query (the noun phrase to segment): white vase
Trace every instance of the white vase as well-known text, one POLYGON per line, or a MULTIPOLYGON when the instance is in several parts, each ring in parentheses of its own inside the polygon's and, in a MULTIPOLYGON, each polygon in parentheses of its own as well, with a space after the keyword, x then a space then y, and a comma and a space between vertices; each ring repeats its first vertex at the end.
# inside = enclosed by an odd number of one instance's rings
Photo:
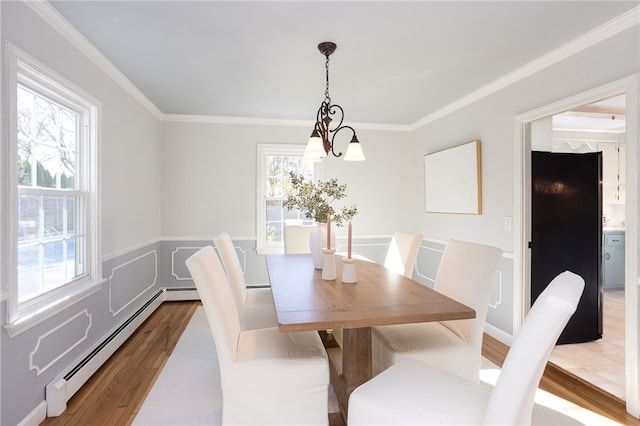
MULTIPOLYGON (((323 254, 322 249, 326 247, 327 238, 326 223, 319 223, 316 229, 309 234, 310 252, 315 269, 322 269, 323 259, 323 254)), ((331 244, 332 248, 336 248, 336 239, 334 230, 332 226, 331 235, 331 244)))

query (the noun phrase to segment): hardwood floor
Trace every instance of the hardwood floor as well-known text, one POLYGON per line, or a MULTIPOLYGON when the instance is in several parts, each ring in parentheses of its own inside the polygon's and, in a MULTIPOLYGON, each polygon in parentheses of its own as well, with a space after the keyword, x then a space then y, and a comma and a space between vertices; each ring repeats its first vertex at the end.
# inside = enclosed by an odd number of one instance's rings
MULTIPOLYGON (((171 353, 183 331, 200 302, 167 302, 162 304, 111 358, 76 394, 68 403, 67 409, 61 416, 45 419, 42 426, 61 425, 130 425, 171 353)), ((572 374, 563 370, 554 364, 550 364, 547 368, 541 384, 542 388, 559 396, 627 425, 640 425, 639 421, 626 413, 623 401, 589 384, 572 374)), ((483 346, 483 355, 497 365, 501 365, 509 347, 486 335, 483 346)), ((337 414, 329 418, 330 426, 344 426, 341 417, 337 414)))
POLYGON ((156 379, 172 352, 177 342, 200 302, 196 302, 167 302, 162 304, 71 399, 68 403, 67 408, 61 416, 46 419, 41 425, 45 426, 64 425, 130 425, 156 379))

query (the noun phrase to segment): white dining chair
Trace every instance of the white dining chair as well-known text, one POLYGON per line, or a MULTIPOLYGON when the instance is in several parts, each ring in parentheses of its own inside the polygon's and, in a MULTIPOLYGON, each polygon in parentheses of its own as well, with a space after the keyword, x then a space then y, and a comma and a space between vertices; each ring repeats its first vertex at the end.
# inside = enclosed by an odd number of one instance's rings
POLYGON ((470 381, 415 359, 404 359, 357 388, 350 395, 348 413, 348 425, 496 425, 530 425, 532 416, 535 393, 552 350, 560 334, 575 311, 584 288, 584 280, 574 273, 566 271, 556 277, 540 295, 529 312, 507 355, 496 383, 494 387, 470 381))
POLYGON ((311 252, 310 247, 310 233, 317 229, 317 226, 289 225, 285 225, 284 230, 284 244, 285 254, 306 254, 311 252))
POLYGON ((214 242, 228 278, 228 280, 232 285, 234 298, 239 314, 242 330, 278 326, 274 305, 272 293, 270 288, 247 288, 243 271, 232 241, 228 233, 224 232, 214 237, 214 242))
POLYGON ((212 246, 206 246, 187 259, 186 264, 192 276, 201 299, 214 340, 220 366, 222 394, 222 425, 328 425, 328 397, 329 375, 328 359, 320 337, 316 332, 281 333, 277 328, 264 328, 252 330, 241 330, 233 295, 224 270, 212 246))
POLYGON ((482 340, 490 295, 502 250, 491 246, 456 240, 449 240, 446 246, 436 274, 434 289, 443 294, 474 309, 477 315, 474 319, 379 326, 372 329, 372 363, 373 373, 377 374, 402 359, 409 357, 419 359, 475 382, 479 381, 479 372, 481 361, 482 340))
POLYGON ((396 231, 393 236, 385 258, 385 267, 410 278, 413 272, 422 238, 422 234, 414 234, 400 231, 396 231))

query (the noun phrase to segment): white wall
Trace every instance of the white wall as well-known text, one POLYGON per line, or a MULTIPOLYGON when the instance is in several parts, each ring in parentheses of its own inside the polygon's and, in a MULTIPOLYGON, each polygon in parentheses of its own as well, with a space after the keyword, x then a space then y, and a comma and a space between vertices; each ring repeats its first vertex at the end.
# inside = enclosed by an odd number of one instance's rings
POLYGON ((102 70, 98 67, 22 2, 3 2, 3 38, 10 41, 44 64, 89 93, 102 102, 102 120, 100 126, 103 226, 103 255, 107 256, 158 238, 160 234, 160 121, 146 109, 102 70))
MULTIPOLYGON (((262 143, 305 144, 310 130, 307 126, 258 125, 179 122, 163 123, 162 140, 162 173, 163 199, 162 234, 164 239, 208 239, 225 230, 234 238, 256 238, 256 144, 262 143)), ((357 236, 391 234, 400 227, 409 225, 410 211, 405 207, 411 204, 413 174, 410 167, 411 141, 409 132, 357 129, 367 160, 363 162, 346 162, 341 159, 330 157, 324 160, 324 179, 335 177, 348 186, 346 205, 356 204, 359 212, 353 222, 354 232, 357 236)), ((346 149, 346 143, 338 149, 346 149)))
POLYGON ((112 94, 102 93, 98 95, 104 102, 102 130, 102 210, 103 214, 102 229, 102 251, 105 258, 157 240, 160 236, 161 212, 161 128, 160 121, 124 93, 114 94, 116 87, 112 87, 112 94))
POLYGON ((560 62, 478 101, 425 125, 414 132, 414 153, 413 157, 414 181, 421 183, 414 188, 414 218, 416 230, 428 237, 445 241, 450 238, 462 238, 498 246, 506 252, 513 251, 513 233, 504 231, 503 216, 514 216, 514 186, 513 182, 514 144, 520 142, 514 140, 514 119, 519 114, 630 75, 640 71, 638 25, 560 62), (424 154, 475 139, 481 139, 483 215, 479 216, 424 214, 424 191, 422 158, 424 154))

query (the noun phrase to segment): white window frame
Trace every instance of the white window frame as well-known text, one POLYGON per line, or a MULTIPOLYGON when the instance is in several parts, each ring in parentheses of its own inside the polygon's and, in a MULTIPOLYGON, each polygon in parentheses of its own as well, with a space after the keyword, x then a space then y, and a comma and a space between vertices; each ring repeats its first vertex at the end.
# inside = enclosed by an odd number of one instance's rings
POLYGON ((8 142, 7 157, 4 162, 7 172, 6 198, 7 218, 3 223, 3 234, 7 236, 7 269, 6 274, 8 287, 5 291, 7 302, 7 315, 5 327, 12 337, 26 330, 99 290, 103 281, 100 243, 99 150, 99 121, 101 106, 92 96, 39 62, 9 42, 6 41, 8 117, 8 142), (76 178, 82 181, 82 190, 88 192, 88 199, 86 205, 86 274, 80 279, 75 280, 23 303, 18 303, 18 276, 17 272, 18 226, 17 133, 17 89, 18 83, 27 87, 80 113, 83 144, 78 153, 79 160, 83 165, 76 178))
MULTIPOLYGON (((285 144, 268 144, 257 144, 257 175, 256 192, 256 229, 257 233, 256 244, 256 250, 259 254, 284 253, 284 244, 269 244, 266 240, 266 213, 264 203, 266 197, 265 192, 266 184, 264 179, 266 175, 266 158, 269 156, 303 156, 306 147, 305 145, 285 144)), ((314 180, 322 179, 322 163, 313 163, 314 180)))

